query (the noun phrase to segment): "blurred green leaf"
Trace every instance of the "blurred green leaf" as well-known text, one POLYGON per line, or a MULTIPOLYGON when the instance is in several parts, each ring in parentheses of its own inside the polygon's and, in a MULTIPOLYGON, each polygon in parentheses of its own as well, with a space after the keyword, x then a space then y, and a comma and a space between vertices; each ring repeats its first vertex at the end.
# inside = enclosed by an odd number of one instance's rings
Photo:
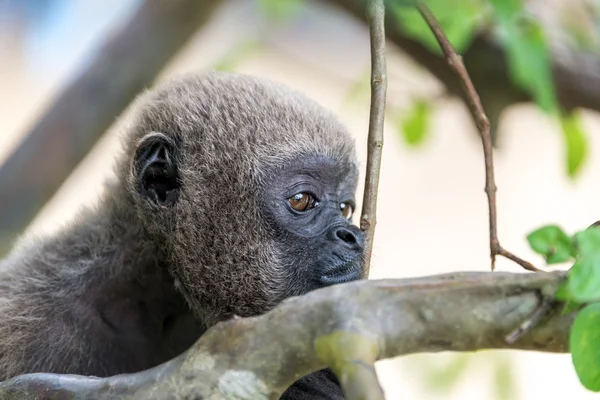
POLYGON ((525 14, 522 0, 491 0, 490 3, 493 7, 495 20, 500 31, 507 57, 510 76, 515 83, 530 93, 539 107, 547 113, 554 113, 557 109, 557 103, 551 66, 551 59, 545 34, 539 22, 525 14))
MULTIPOLYGON (((492 18, 500 34, 500 43, 506 52, 510 78, 533 97, 538 106, 548 113, 554 113, 558 110, 547 39, 541 24, 535 19, 526 14, 523 0, 428 0, 427 4, 440 23, 450 41, 459 53, 466 50, 480 29, 492 18)), ((394 2, 390 12, 395 18, 399 28, 408 36, 420 41, 431 51, 440 54, 441 50, 429 28, 414 7, 406 7, 404 2, 394 2)))
POLYGON ((560 115, 560 121, 565 140, 566 148, 566 155, 567 169, 569 177, 573 178, 579 173, 587 158, 588 154, 588 143, 587 136, 582 127, 582 124, 578 114, 572 113, 569 115, 560 115))
MULTIPOLYGON (((483 0, 428 0, 427 4, 440 23, 450 41, 458 52, 464 51, 472 41, 476 32, 476 29, 481 19, 484 8, 483 0)), ((441 50, 434 36, 429 28, 418 12, 414 7, 407 7, 394 1, 392 10, 390 14, 394 15, 399 28, 408 36, 420 41, 433 52, 441 54, 441 50)))
POLYGON ((581 256, 594 257, 600 257, 600 227, 591 227, 583 231, 577 232, 574 236, 575 243, 575 247, 577 254, 581 256))
POLYGON ((258 0, 259 5, 263 11, 269 19, 284 19, 289 18, 298 12, 303 4, 305 0, 258 0))
POLYGON ((569 296, 567 284, 567 282, 562 282, 559 286, 556 292, 555 297, 557 300, 562 301, 567 301, 569 296))
POLYGON ((496 390, 496 398, 499 400, 510 400, 516 397, 515 377, 513 372, 514 366, 511 359, 507 357, 503 357, 502 359, 498 359, 493 365, 494 371, 493 379, 496 390))
POLYGON ((527 239, 531 248, 536 252, 544 256, 548 264, 553 264, 565 262, 571 259, 574 255, 574 250, 571 238, 559 227, 555 225, 548 225, 534 231, 527 235, 527 239))
POLYGON ((405 142, 406 143, 411 146, 417 146, 423 143, 429 131, 429 127, 431 116, 431 107, 430 103, 424 100, 417 100, 413 102, 412 106, 407 115, 398 122, 400 132, 405 142))
POLYGON ((570 338, 570 349, 574 366, 577 374, 583 386, 592 391, 599 392, 600 390, 600 304, 593 304, 584 308, 577 316, 572 327, 570 338))
POLYGON ((567 301, 564 301, 563 307, 561 311, 562 314, 568 314, 576 311, 580 308, 582 304, 575 301, 569 300, 565 300, 567 301))
POLYGON ((530 21, 527 27, 513 26, 507 29, 507 35, 505 45, 511 77, 522 87, 529 91, 540 108, 546 112, 551 113, 557 111, 557 102, 551 68, 551 62, 544 33, 538 22, 530 21))
POLYGON ((363 71, 350 87, 346 94, 342 107, 348 106, 351 103, 361 98, 369 95, 370 91, 370 67, 363 71))
POLYGON ((259 42, 254 40, 249 40, 245 41, 242 41, 229 52, 219 59, 215 63, 211 68, 220 71, 232 71, 247 57, 252 53, 257 50, 260 46, 259 42))
POLYGON ((428 362, 422 366, 422 372, 421 376, 423 380, 422 384, 429 392, 447 393, 453 390, 460 381, 461 377, 464 377, 473 360, 468 354, 452 354, 446 362, 428 362))
POLYGON ((490 4, 491 3, 496 13, 498 18, 504 21, 510 21, 522 12, 524 8, 523 5, 523 0, 490 0, 490 4))
POLYGON ((568 281, 564 281, 566 282, 561 283, 555 295, 555 299, 564 303, 561 311, 563 315, 571 312, 576 311, 582 304, 570 298, 570 294, 568 285, 568 281))
POLYGON ((568 280, 568 299, 572 300, 579 303, 585 303, 598 300, 600 299, 600 257, 580 257, 569 271, 568 280))

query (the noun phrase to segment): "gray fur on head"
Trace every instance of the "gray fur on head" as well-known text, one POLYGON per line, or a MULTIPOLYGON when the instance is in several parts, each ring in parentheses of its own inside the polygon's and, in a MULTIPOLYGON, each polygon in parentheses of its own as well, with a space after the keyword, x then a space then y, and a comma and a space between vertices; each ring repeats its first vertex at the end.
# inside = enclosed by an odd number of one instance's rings
MULTIPOLYGON (((138 114, 129 133, 128 154, 132 154, 136 145, 150 132, 160 132, 174 141, 181 185, 179 200, 172 209, 160 209, 142 200, 136 201, 139 217, 168 246, 169 262, 187 300, 203 319, 221 318, 232 313, 244 316, 256 314, 267 309, 282 300, 280 292, 289 273, 280 260, 277 248, 260 211, 258 194, 270 175, 277 173, 277 168, 304 155, 321 155, 331 157, 342 163, 355 164, 353 143, 344 127, 327 111, 302 95, 276 84, 248 76, 219 73, 212 73, 200 76, 188 76, 171 82, 141 97, 138 114)), ((136 199, 136 175, 122 171, 121 176, 129 176, 130 194, 136 199)))

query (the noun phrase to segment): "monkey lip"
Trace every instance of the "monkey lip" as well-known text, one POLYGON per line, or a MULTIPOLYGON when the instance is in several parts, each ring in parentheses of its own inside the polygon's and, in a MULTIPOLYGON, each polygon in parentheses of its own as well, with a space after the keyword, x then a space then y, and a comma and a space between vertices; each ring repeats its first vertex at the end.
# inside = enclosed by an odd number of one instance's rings
POLYGON ((349 260, 326 271, 321 277, 321 282, 327 285, 343 283, 361 279, 362 271, 360 260, 360 256, 357 256, 349 260))

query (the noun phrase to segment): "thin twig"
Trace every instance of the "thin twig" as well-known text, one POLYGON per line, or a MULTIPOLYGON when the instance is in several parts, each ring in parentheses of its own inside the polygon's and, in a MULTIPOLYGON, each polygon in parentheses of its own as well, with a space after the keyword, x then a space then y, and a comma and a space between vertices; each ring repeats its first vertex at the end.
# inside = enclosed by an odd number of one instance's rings
POLYGON ((469 109, 475 121, 481 136, 483 147, 485 166, 485 190, 488 199, 489 213, 489 230, 491 269, 495 269, 496 255, 501 255, 519 264, 526 270, 536 272, 541 271, 530 263, 514 255, 500 245, 497 233, 497 219, 496 196, 497 187, 495 183, 494 172, 492 142, 490 132, 490 123, 484 111, 479 97, 464 65, 460 56, 455 50, 449 41, 438 21, 423 1, 418 1, 417 6, 418 10, 432 31, 442 50, 450 67, 457 75, 467 96, 469 109))
POLYGON ((364 196, 360 224, 360 229, 366 232, 366 241, 364 267, 364 276, 368 278, 376 223, 376 211, 383 142, 383 136, 387 83, 385 51, 385 31, 384 24, 385 8, 383 0, 369 0, 367 8, 367 18, 369 25, 371 49, 371 100, 368 139, 368 149, 364 196))

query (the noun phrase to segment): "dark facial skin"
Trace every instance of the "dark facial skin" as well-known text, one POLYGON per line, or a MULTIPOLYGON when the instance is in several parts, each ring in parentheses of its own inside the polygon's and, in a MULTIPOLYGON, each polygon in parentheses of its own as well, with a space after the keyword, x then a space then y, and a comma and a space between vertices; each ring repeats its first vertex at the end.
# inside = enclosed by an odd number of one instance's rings
POLYGON ((352 213, 355 208, 354 194, 356 187, 357 174, 352 166, 340 165, 334 160, 323 157, 306 157, 289 164, 275 173, 272 181, 265 190, 264 206, 266 219, 273 228, 286 263, 294 274, 294 278, 290 280, 289 295, 302 294, 318 288, 360 279, 364 240, 363 233, 355 226, 351 224, 352 213))

